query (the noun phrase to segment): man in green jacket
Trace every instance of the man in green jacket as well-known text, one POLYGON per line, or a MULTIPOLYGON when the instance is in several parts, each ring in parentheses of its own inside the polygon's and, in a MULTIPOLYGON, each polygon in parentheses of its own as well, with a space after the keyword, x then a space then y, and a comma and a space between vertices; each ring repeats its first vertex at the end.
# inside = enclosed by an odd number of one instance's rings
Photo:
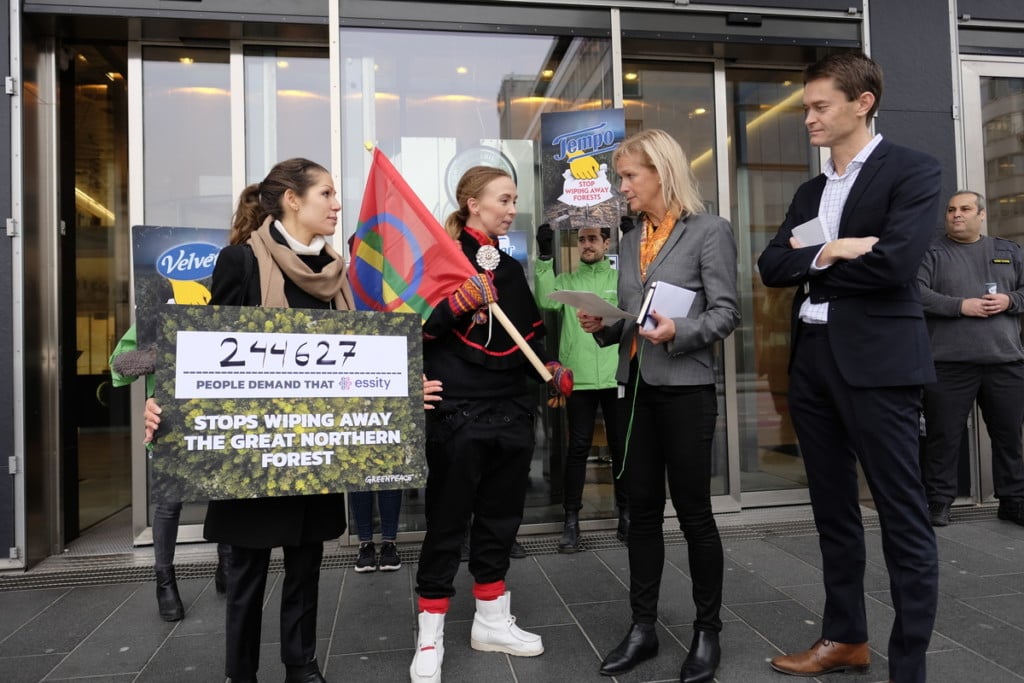
POLYGON ((554 274, 552 256, 554 231, 546 222, 537 228, 538 259, 535 265, 535 296, 540 309, 562 312, 559 357, 564 364, 573 369, 575 388, 566 405, 569 430, 569 440, 564 479, 564 528, 558 552, 571 553, 580 550, 579 512, 582 507, 582 494, 586 476, 587 460, 592 444, 597 408, 601 407, 612 460, 614 490, 619 519, 617 538, 625 543, 628 533, 629 519, 624 482, 619 479, 622 452, 618 424, 616 369, 618 360, 617 345, 600 348, 589 333, 584 332, 576 320, 574 310, 549 298, 549 293, 560 290, 591 291, 612 304, 617 304, 617 274, 606 255, 610 245, 610 230, 606 228, 583 228, 578 231, 579 263, 575 272, 554 274))

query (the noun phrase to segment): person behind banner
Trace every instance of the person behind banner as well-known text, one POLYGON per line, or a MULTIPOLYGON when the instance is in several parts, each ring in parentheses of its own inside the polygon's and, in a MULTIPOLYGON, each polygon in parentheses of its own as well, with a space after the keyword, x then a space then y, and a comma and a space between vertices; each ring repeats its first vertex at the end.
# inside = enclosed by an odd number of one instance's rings
POLYGON ((722 218, 705 213, 693 173, 679 144, 664 130, 651 129, 629 136, 614 152, 613 161, 631 211, 642 213, 640 223, 620 241, 618 300, 622 310, 638 311, 651 286, 659 281, 696 292, 688 315, 674 318, 652 310, 653 328, 639 326, 634 318, 605 325, 603 319, 578 311, 579 323, 602 344, 619 343, 618 382, 626 387, 621 419, 627 438, 623 459, 631 519, 628 543, 632 624, 625 638, 604 658, 599 673, 609 676, 623 674, 659 651, 655 628, 665 553, 663 533, 666 482, 686 541, 695 614, 692 643, 679 675, 682 683, 712 681, 719 663, 724 556, 719 532, 712 512, 710 482, 717 407, 713 345, 730 334, 740 320, 736 288, 736 245, 730 224, 722 218))
MULTIPOLYGON (((166 621, 177 621, 184 618, 184 606, 181 600, 176 580, 174 561, 182 502, 158 502, 153 507, 152 532, 157 603, 159 616, 166 621)), ((152 396, 155 383, 155 349, 138 349, 136 324, 132 324, 118 342, 109 359, 112 385, 116 387, 127 386, 141 376, 145 376, 146 396, 152 396)), ((216 594, 221 595, 225 594, 225 571, 231 547, 220 542, 217 546, 218 558, 214 580, 216 594)))
MULTIPOLYGON (((505 590, 505 579, 510 563, 510 551, 521 521, 534 446, 534 399, 527 379, 539 378, 511 336, 488 314, 487 305, 498 301, 508 318, 540 359, 549 358, 540 342, 545 330, 520 263, 496 248, 498 237, 507 233, 516 215, 517 187, 507 171, 478 165, 467 170, 456 187, 458 209, 449 216, 445 228, 479 272, 435 307, 424 324, 424 366, 426 375, 444 381, 444 393, 426 422, 426 452, 428 471, 425 500, 426 528, 416 578, 419 635, 410 673, 412 683, 440 682, 444 648, 444 625, 460 561, 460 548, 471 517, 469 571, 473 575, 476 610, 471 631, 472 649, 530 657, 544 651, 541 636, 519 629, 510 613, 510 593, 505 590)), ((572 388, 572 372, 550 358, 546 363, 559 399, 570 395, 572 388)))
MULTIPOLYGON (((283 547, 285 575, 282 583, 280 617, 281 658, 286 667, 286 683, 323 683, 316 656, 316 633, 318 588, 324 541, 339 537, 346 529, 345 495, 333 494, 209 501, 203 536, 232 546, 226 580, 226 674, 233 683, 255 681, 258 669, 264 597, 272 547, 283 547)), ((353 309, 344 261, 324 239, 335 232, 340 207, 330 173, 316 162, 298 158, 277 163, 262 182, 249 185, 240 194, 228 246, 220 252, 212 277, 211 304, 345 310, 353 309)), ((147 441, 151 440, 159 425, 159 406, 149 398, 145 417, 147 441)))

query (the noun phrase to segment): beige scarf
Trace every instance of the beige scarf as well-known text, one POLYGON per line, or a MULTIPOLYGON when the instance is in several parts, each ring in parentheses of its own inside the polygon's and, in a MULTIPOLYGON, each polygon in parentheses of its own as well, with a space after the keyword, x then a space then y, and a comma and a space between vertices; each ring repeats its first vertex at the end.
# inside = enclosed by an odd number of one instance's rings
POLYGON ((353 310, 353 300, 347 279, 347 274, 343 259, 326 243, 324 249, 333 260, 318 273, 313 271, 288 247, 277 242, 271 234, 270 227, 275 219, 269 215, 259 229, 252 234, 248 241, 259 265, 261 301, 261 306, 284 308, 289 306, 284 291, 284 280, 285 276, 305 292, 325 302, 333 301, 335 310, 353 310))

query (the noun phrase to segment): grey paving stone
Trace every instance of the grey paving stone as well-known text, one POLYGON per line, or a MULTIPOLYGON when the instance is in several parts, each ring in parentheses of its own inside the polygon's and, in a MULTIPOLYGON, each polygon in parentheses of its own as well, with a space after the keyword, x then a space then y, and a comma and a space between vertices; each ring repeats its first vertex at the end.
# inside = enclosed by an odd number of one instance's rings
POLYGON ((1024 563, 1024 534, 1016 535, 1008 535, 1004 533, 1014 527, 1024 531, 1024 527, 1018 527, 1002 522, 999 527, 991 527, 978 525, 954 524, 936 529, 936 534, 940 538, 994 557, 1015 562, 1020 566, 1024 563))
MULTIPOLYGON (((764 542, 780 548, 820 570, 822 565, 821 553, 817 535, 804 536, 772 536, 764 538, 764 542)), ((888 589, 889 583, 888 573, 880 552, 880 540, 866 533, 865 541, 868 559, 865 569, 864 585, 866 591, 871 591, 888 589), (877 561, 872 561, 871 556, 877 551, 877 561)))
POLYGON ((544 683, 587 682, 609 681, 607 677, 601 676, 598 671, 601 657, 586 639, 583 633, 576 624, 530 629, 544 638, 545 653, 535 658, 510 657, 509 662, 518 681, 544 683))
POLYGON ((940 562, 939 569, 939 592, 962 599, 1020 593, 1019 586, 1024 575, 985 575, 970 570, 957 563, 940 562))
MULTIPOLYGON (((379 572, 360 574, 350 570, 346 571, 343 585, 340 591, 340 599, 336 600, 337 610, 325 609, 322 602, 317 621, 328 620, 334 624, 332 655, 343 655, 356 653, 408 648, 413 646, 416 626, 414 616, 414 598, 411 594, 408 577, 404 575, 404 568, 394 572, 379 572)), ((330 634, 331 625, 317 628, 320 636, 330 634)))
MULTIPOLYGON (((568 605, 601 601, 617 595, 624 597, 628 597, 628 583, 624 584, 616 574, 610 571, 603 561, 605 554, 601 552, 586 552, 569 555, 552 555, 538 556, 537 560, 556 591, 568 605)), ((622 558, 626 557, 623 551, 622 558)))
POLYGON ((975 608, 959 600, 941 601, 935 630, 983 657, 1015 672, 1024 671, 1024 631, 975 608))
POLYGON ((967 571, 981 575, 1007 574, 1019 571, 1021 566, 1020 562, 990 554, 961 544, 939 535, 937 539, 940 564, 953 564, 967 571))
POLYGON ((33 654, 48 654, 54 652, 69 652, 86 637, 123 602, 139 589, 140 583, 100 586, 89 586, 77 587, 66 593, 0 643, 0 657, 33 654))
POLYGON ((46 675, 59 664, 66 655, 62 654, 31 655, 27 656, 0 657, 0 669, 5 683, 36 683, 43 680, 46 675))
POLYGON ((224 683, 224 643, 223 638, 216 639, 204 634, 168 638, 152 656, 136 679, 137 683, 224 683))
POLYGON ((984 681, 984 683, 1020 683, 1024 677, 976 654, 966 649, 960 649, 937 653, 929 653, 926 664, 929 683, 963 683, 967 681, 984 681))
MULTIPOLYGON (((409 680, 409 668, 413 655, 413 648, 402 650, 391 650, 353 654, 330 656, 324 674, 326 679, 332 683, 347 681, 388 681, 403 682, 409 680)), ((455 681, 454 674, 449 675, 449 669, 442 665, 443 681, 455 681)))
POLYGON ((736 563, 726 555, 724 567, 723 602, 726 606, 733 605, 765 602, 788 599, 786 595, 770 584, 758 573, 736 563))
POLYGON ((98 676, 80 677, 60 679, 47 678, 44 680, 48 683, 52 681, 65 681, 77 683, 131 683, 135 681, 137 677, 137 673, 129 673, 127 674, 122 674, 98 676))
POLYGON ((0 642, 31 621, 72 589, 67 588, 22 591, 0 592, 0 614, 4 616, 0 621, 0 642))
POLYGON ((776 547, 758 540, 742 540, 732 539, 725 545, 725 555, 742 568, 756 573, 769 583, 777 587, 821 582, 821 570, 776 547))
POLYGON ((72 651, 51 674, 51 678, 65 678, 136 673, 142 670, 155 652, 166 639, 166 635, 132 635, 125 633, 108 633, 89 637, 72 651))
POLYGON ((1024 630, 1024 594, 1013 594, 991 597, 986 597, 966 599, 961 599, 967 604, 978 610, 1024 630))

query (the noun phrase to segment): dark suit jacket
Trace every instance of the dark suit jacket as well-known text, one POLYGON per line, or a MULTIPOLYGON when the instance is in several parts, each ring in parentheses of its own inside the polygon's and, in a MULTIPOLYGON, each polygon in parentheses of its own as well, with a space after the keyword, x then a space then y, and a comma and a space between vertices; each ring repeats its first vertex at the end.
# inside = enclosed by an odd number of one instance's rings
POLYGON ((773 287, 798 286, 792 309, 791 361, 797 350, 798 312, 803 301, 809 297, 813 303, 829 303, 828 333, 835 360, 846 383, 858 387, 907 386, 934 382, 935 375, 916 276, 923 256, 935 234, 939 206, 940 170, 937 161, 925 154, 895 145, 883 139, 863 165, 844 206, 838 233, 839 238, 874 236, 879 238, 872 251, 856 259, 838 262, 825 270, 811 272, 811 266, 821 246, 790 248, 791 229, 818 215, 820 200, 827 180, 822 174, 799 187, 779 230, 759 258, 758 265, 763 284, 773 287))

